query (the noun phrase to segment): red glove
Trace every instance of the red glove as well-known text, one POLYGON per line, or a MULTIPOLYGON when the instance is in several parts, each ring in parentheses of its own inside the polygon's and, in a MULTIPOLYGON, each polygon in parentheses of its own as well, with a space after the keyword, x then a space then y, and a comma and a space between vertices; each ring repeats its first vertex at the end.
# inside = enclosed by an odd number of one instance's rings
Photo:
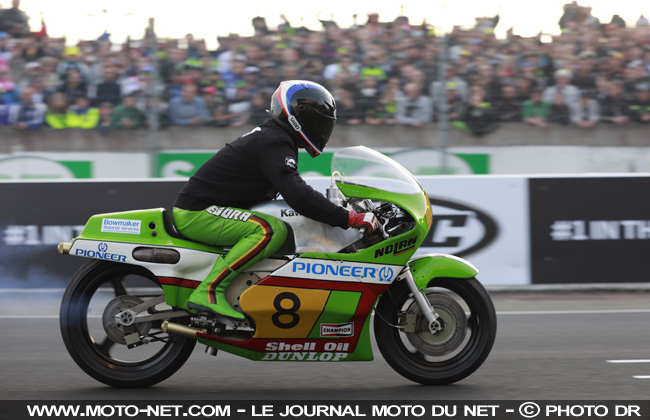
POLYGON ((365 228, 365 233, 370 233, 379 227, 379 221, 372 212, 365 213, 359 214, 353 210, 349 210, 348 225, 351 227, 359 229, 365 228))

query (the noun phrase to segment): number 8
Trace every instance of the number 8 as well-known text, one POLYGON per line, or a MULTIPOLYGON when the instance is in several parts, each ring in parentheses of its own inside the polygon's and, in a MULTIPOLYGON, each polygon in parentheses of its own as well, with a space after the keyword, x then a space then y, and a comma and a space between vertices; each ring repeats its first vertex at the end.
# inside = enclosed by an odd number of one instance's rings
POLYGON ((279 294, 278 294, 273 303, 274 307, 277 311, 277 312, 273 314, 272 319, 273 324, 279 328, 288 329, 295 327, 300 322, 300 316, 296 313, 300 307, 301 303, 297 295, 289 292, 284 292, 279 294), (286 299, 291 300, 293 304, 291 308, 286 309, 282 307, 281 302, 286 299), (293 319, 289 322, 284 322, 280 321, 280 315, 289 315, 293 319))

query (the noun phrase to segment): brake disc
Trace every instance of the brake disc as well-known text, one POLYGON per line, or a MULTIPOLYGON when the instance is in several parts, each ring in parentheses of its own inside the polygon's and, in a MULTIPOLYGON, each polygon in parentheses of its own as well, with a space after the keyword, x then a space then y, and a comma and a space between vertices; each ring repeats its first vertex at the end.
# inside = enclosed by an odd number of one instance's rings
POLYGON ((103 326, 108 337, 113 341, 120 344, 127 344, 123 336, 137 332, 141 335, 145 335, 151 330, 152 322, 132 323, 135 316, 134 312, 129 313, 129 309, 143 303, 141 299, 131 295, 123 295, 115 298, 110 301, 105 308, 102 316, 103 326), (131 320, 131 325, 125 325, 118 321, 118 319, 131 320))
POLYGON ((442 330, 434 335, 430 332, 426 318, 421 315, 420 308, 414 300, 406 311, 417 315, 417 321, 414 333, 405 333, 410 344, 423 354, 428 356, 437 357, 446 355, 454 351, 462 344, 465 339, 468 327, 466 313, 460 304, 450 296, 440 293, 430 293, 426 295, 433 307, 440 317, 438 320, 442 326, 442 330))

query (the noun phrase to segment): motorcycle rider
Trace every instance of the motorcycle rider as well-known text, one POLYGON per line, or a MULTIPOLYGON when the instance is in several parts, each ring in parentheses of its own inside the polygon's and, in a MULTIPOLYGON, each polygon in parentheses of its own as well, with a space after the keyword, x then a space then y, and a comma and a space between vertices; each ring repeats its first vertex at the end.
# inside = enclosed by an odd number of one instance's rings
POLYGON ((336 205, 306 184, 297 171, 298 148, 303 148, 314 158, 321 154, 328 142, 336 122, 336 106, 334 98, 323 86, 310 81, 292 80, 281 82, 272 96, 269 113, 271 117, 255 128, 221 149, 196 171, 178 194, 173 210, 174 223, 181 234, 190 239, 211 245, 231 247, 227 254, 219 257, 208 275, 189 297, 189 308, 201 313, 214 313, 236 320, 245 320, 244 316, 231 307, 225 297, 225 290, 238 274, 250 266, 278 251, 285 241, 288 231, 285 223, 274 217, 249 210, 255 204, 272 199, 279 193, 297 213, 323 223, 344 228, 366 228, 368 234, 380 225, 373 213, 360 214, 336 205))

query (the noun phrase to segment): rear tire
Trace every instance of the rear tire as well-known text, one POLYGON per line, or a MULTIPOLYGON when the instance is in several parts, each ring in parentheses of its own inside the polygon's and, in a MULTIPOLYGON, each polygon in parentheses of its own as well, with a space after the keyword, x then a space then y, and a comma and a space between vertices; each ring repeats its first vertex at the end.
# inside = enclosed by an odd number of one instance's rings
POLYGON ((425 294, 439 315, 443 325, 443 330, 435 335, 430 332, 426 322, 413 298, 405 281, 396 282, 381 298, 377 306, 374 323, 375 335, 379 349, 385 359, 393 369, 406 378, 425 385, 442 385, 454 383, 468 376, 481 366, 491 351, 496 335, 496 313, 489 294, 477 279, 459 279, 441 278, 430 281, 425 294), (400 323, 400 312, 402 317, 406 313, 416 314, 414 331, 407 333, 404 329, 395 327, 400 323))
MULTIPOLYGON (((197 341, 188 338, 163 334, 160 330, 161 321, 136 324, 140 335, 155 334, 160 340, 128 350, 121 332, 113 326, 107 325, 107 320, 114 318, 113 313, 121 308, 127 308, 162 294, 162 289, 156 278, 147 270, 141 267, 105 261, 94 260, 86 264, 75 273, 63 296, 60 313, 60 327, 64 343, 73 360, 89 375, 95 379, 110 386, 128 388, 149 386, 165 380, 179 369, 187 361, 197 341)), ((174 322, 189 322, 189 318, 181 320, 177 318, 174 322)))

